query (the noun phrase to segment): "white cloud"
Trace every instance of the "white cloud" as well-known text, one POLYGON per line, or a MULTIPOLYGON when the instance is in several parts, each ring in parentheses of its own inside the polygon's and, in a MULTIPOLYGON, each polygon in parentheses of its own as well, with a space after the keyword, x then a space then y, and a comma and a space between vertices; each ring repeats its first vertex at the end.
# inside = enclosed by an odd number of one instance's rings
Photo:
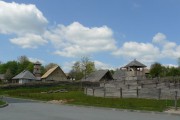
POLYGON ((157 33, 153 38, 152 42, 153 41, 155 43, 164 44, 164 43, 166 40, 166 35, 162 33, 157 33))
POLYGON ((28 57, 29 61, 33 62, 34 63, 38 61, 42 64, 43 64, 47 63, 43 60, 36 58, 34 58, 28 57))
POLYGON ((109 64, 104 63, 100 61, 95 60, 94 62, 96 69, 101 70, 99 69, 104 69, 115 70, 116 68, 109 64))
POLYGON ((67 26, 62 25, 58 25, 56 29, 52 29, 51 31, 47 31, 45 35, 45 37, 49 39, 55 47, 57 49, 55 53, 56 54, 62 56, 69 57, 82 56, 87 55, 98 52, 107 51, 112 51, 116 49, 115 41, 113 37, 113 33, 111 29, 106 26, 98 27, 91 27, 93 28, 86 27, 77 22, 73 22, 73 23, 67 26))
MULTIPOLYGON (((117 69, 115 67, 109 64, 104 63, 100 61, 94 60, 96 61, 93 61, 95 65, 95 67, 97 70, 104 69, 105 70, 106 69, 113 70, 117 69)), ((70 62, 66 62, 62 65, 62 69, 66 72, 69 72, 72 68, 72 67, 76 61, 72 61, 70 62)))
MULTIPOLYGON (((113 36, 113 32, 110 28, 106 26, 96 27, 88 27, 84 26, 78 22, 74 22, 71 24, 66 26, 64 25, 58 25, 54 28, 47 30, 48 20, 44 17, 42 13, 35 5, 31 4, 19 4, 14 2, 10 3, 0 0, 0 34, 12 34, 17 36, 11 39, 10 38, 10 42, 23 48, 39 48, 37 47, 47 44, 49 40, 55 48, 54 53, 61 56, 70 57, 76 57, 87 56, 99 52, 109 52, 116 56, 118 56, 132 59, 136 58, 145 63, 151 63, 156 61, 160 59, 168 58, 177 59, 180 55, 180 45, 174 42, 169 41, 166 35, 160 32, 153 36, 152 42, 148 43, 138 42, 129 41, 124 43, 118 48, 116 44, 116 41, 113 36)), ((95 64, 104 66, 101 68, 106 68, 105 66, 109 66, 100 62, 95 64)), ((138 5, 134 4, 135 8, 138 5)))
POLYGON ((148 43, 138 42, 134 42, 132 41, 123 43, 123 44, 119 49, 115 50, 112 54, 116 56, 123 57, 127 59, 131 59, 131 60, 136 58, 140 60, 142 62, 147 65, 149 65, 156 61, 160 61, 159 60, 168 58, 172 59, 176 59, 180 57, 180 45, 177 44, 177 43, 169 41, 166 36, 165 34, 158 32, 160 33, 155 34, 152 39, 152 42, 148 43))
POLYGON ((161 49, 161 57, 164 58, 169 58, 176 59, 180 57, 180 45, 178 45, 174 42, 172 42, 168 40, 167 39, 166 35, 162 33, 157 33, 153 38, 153 42, 154 42, 159 45, 160 45, 161 49))
POLYGON ((34 34, 27 34, 21 37, 15 38, 14 38, 10 40, 11 42, 11 43, 21 46, 23 48, 36 48, 41 45, 43 45, 47 43, 48 43, 48 41, 43 39, 42 36, 34 34))
POLYGON ((173 67, 178 67, 178 65, 172 64, 163 64, 163 66, 170 67, 170 68, 173 67))
POLYGON ((14 2, 10 3, 2 1, 0 1, 0 33, 6 34, 10 34, 13 33, 20 35, 18 34, 31 33, 38 33, 43 32, 48 22, 46 18, 44 17, 42 13, 35 5, 31 4, 19 4, 14 2))
POLYGON ((160 54, 159 48, 154 46, 154 45, 150 43, 146 43, 130 42, 125 42, 123 45, 123 46, 113 53, 113 55, 118 56, 122 56, 126 58, 135 59, 135 58, 139 59, 143 62, 149 63, 154 62, 159 56, 159 52, 160 54))
POLYGON ((71 72, 69 71, 72 70, 72 67, 76 61, 73 61, 69 62, 65 62, 62 66, 63 71, 67 72, 71 72))

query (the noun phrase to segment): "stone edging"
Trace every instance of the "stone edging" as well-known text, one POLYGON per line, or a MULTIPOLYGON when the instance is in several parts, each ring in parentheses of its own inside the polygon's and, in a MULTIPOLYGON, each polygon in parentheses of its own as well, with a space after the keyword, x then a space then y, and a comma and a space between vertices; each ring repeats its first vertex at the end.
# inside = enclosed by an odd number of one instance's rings
POLYGON ((0 108, 2 108, 7 106, 10 105, 6 102, 4 105, 0 105, 0 108))

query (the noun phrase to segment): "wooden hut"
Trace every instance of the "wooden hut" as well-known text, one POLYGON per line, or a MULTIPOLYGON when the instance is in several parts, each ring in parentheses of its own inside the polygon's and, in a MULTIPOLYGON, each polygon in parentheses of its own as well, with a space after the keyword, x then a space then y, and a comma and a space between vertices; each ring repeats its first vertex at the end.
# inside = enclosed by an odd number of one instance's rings
POLYGON ((66 75, 63 71, 59 66, 56 66, 52 68, 47 71, 41 78, 42 81, 67 81, 67 79, 66 75))
POLYGON ((109 70, 100 70, 96 71, 90 74, 86 77, 83 78, 82 81, 95 82, 100 82, 109 81, 113 80, 113 78, 109 70))
POLYGON ((17 83, 22 84, 36 81, 36 77, 29 71, 27 70, 25 70, 23 71, 14 77, 12 79, 14 83, 17 83))

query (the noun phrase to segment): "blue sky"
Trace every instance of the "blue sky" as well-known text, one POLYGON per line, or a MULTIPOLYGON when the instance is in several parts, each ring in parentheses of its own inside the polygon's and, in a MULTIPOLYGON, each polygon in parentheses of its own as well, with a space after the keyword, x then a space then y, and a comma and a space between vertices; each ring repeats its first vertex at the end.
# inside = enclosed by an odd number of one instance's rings
POLYGON ((55 0, 51 1, 35 0, 7 0, 3 1, 0 1, 0 37, 1 41, 0 46, 0 61, 5 62, 11 60, 15 60, 20 56, 25 55, 32 61, 40 60, 44 65, 53 62, 59 64, 66 72, 70 70, 71 66, 75 61, 80 60, 82 56, 88 56, 93 61, 99 69, 115 68, 122 67, 130 61, 136 59, 149 66, 155 62, 159 62, 165 65, 173 65, 177 66, 177 60, 180 56, 180 47, 179 43, 180 37, 179 30, 180 32, 180 0, 153 0, 149 1, 141 0, 55 0))

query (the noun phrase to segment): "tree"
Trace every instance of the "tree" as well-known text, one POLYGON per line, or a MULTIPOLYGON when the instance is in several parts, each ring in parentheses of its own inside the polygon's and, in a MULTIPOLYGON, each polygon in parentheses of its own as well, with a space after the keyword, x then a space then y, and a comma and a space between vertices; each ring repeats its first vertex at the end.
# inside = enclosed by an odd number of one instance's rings
POLYGON ((6 71, 9 69, 10 70, 12 75, 15 76, 17 73, 18 75, 17 71, 18 67, 18 63, 15 61, 8 61, 6 64, 6 71))
POLYGON ((84 76, 86 79, 86 76, 95 71, 95 66, 94 62, 90 61, 91 60, 87 57, 82 57, 81 62, 82 67, 81 68, 83 71, 84 76))
POLYGON ((179 75, 179 71, 178 68, 172 67, 169 69, 169 73, 168 76, 178 76, 179 75))
POLYGON ((30 62, 29 61, 27 68, 26 69, 33 73, 34 68, 34 64, 30 62))
POLYGON ((6 73, 5 74, 5 79, 9 81, 10 83, 11 81, 11 80, 13 76, 13 75, 10 69, 7 69, 6 73))
POLYGON ((180 56, 178 59, 178 66, 180 69, 180 56))
POLYGON ((114 70, 110 70, 110 72, 112 75, 116 72, 114 70))
POLYGON ((25 56, 22 56, 18 57, 18 62, 22 64, 28 61, 29 61, 28 57, 24 55, 25 56))
POLYGON ((94 62, 90 61, 91 60, 87 57, 81 57, 83 58, 79 61, 75 62, 73 66, 72 65, 72 69, 69 73, 69 76, 72 78, 76 78, 74 79, 79 80, 83 78, 84 76, 86 79, 87 75, 88 75, 94 71, 95 71, 95 67, 94 62))
POLYGON ((152 64, 150 68, 150 75, 153 77, 159 77, 160 75, 161 73, 162 75, 162 69, 163 71, 162 66, 160 63, 156 62, 157 63, 152 64))
POLYGON ((44 67, 45 69, 45 71, 47 71, 52 68, 58 65, 54 63, 50 63, 44 67))
POLYGON ((30 70, 28 71, 33 72, 33 63, 29 61, 28 57, 24 56, 22 56, 18 57, 18 61, 17 59, 18 64, 18 68, 17 73, 19 73, 23 71, 24 70, 30 70))
POLYGON ((78 60, 77 63, 76 61, 72 67, 72 69, 69 74, 71 78, 75 78, 75 80, 79 80, 83 78, 83 72, 81 66, 81 64, 78 60))

